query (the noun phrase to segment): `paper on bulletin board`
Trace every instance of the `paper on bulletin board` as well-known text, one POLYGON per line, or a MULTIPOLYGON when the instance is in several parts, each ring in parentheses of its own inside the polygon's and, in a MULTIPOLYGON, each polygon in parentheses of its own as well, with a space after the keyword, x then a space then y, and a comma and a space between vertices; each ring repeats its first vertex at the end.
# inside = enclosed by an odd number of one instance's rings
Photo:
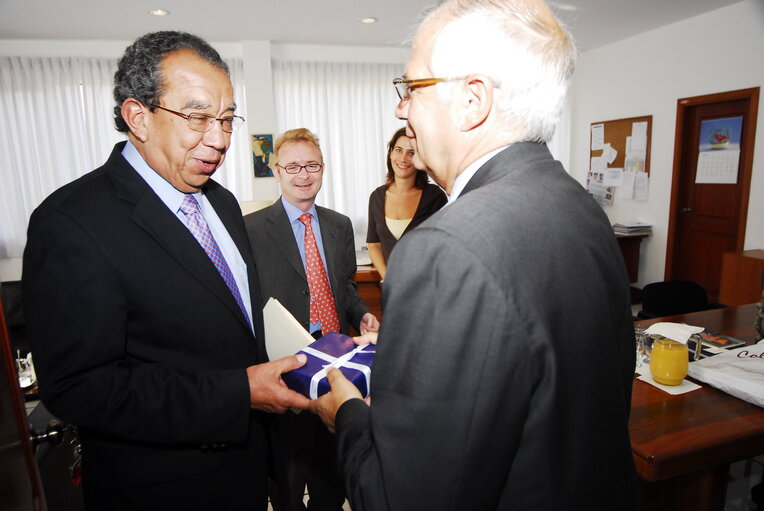
POLYGON ((602 172, 590 171, 587 176, 587 190, 598 203, 603 206, 609 206, 613 204, 613 199, 615 188, 611 186, 605 186, 604 181, 604 173, 602 172))
POLYGON ((622 185, 622 179, 623 169, 619 168, 607 168, 604 173, 603 185, 610 187, 618 187, 622 185))
POLYGON ((607 163, 605 158, 601 156, 591 157, 591 162, 590 167, 591 171, 596 172, 604 172, 607 167, 607 163))
POLYGON ((649 180, 647 172, 639 172, 635 174, 634 190, 633 199, 639 201, 647 201, 649 196, 649 180))
POLYGON ((626 157, 624 164, 624 172, 645 172, 644 160, 637 158, 630 158, 626 157))
POLYGON ((613 148, 610 143, 606 143, 604 147, 602 156, 607 162, 607 164, 611 164, 616 158, 619 152, 613 148))
POLYGON ((637 138, 646 142, 647 130, 648 123, 643 121, 639 122, 632 123, 632 137, 637 138))
POLYGON ((596 124, 591 126, 591 150, 597 150, 604 149, 605 142, 604 141, 604 123, 596 124))
POLYGON ((626 144, 625 159, 638 159, 644 161, 646 157, 646 138, 638 136, 628 136, 626 139, 626 144))
POLYGON ((617 189, 617 196, 620 198, 629 199, 633 199, 634 195, 635 177, 635 172, 624 169, 621 175, 621 183, 617 189))

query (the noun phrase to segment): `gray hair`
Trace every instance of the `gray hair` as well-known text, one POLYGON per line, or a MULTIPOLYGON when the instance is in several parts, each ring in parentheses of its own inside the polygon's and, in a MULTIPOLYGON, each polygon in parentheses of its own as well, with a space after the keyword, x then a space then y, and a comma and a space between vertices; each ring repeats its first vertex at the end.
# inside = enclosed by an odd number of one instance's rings
POLYGON ((134 98, 145 105, 158 104, 164 88, 161 72, 161 63, 168 54, 180 50, 190 50, 213 66, 229 74, 228 68, 217 51, 202 39, 189 33, 174 31, 159 31, 144 35, 128 46, 118 63, 118 68, 114 77, 114 89, 113 93, 116 104, 114 108, 116 130, 126 133, 130 130, 121 115, 121 104, 128 98, 134 98))
MULTIPOLYGON (((429 13, 423 24, 430 24, 436 30, 430 57, 430 69, 437 77, 455 78, 477 73, 487 75, 498 89, 494 95, 498 116, 513 141, 547 141, 551 139, 560 116, 575 64, 576 50, 571 36, 560 24, 543 0, 448 0, 429 13)), ((448 86, 459 86, 450 81, 442 90, 445 94, 448 86)))

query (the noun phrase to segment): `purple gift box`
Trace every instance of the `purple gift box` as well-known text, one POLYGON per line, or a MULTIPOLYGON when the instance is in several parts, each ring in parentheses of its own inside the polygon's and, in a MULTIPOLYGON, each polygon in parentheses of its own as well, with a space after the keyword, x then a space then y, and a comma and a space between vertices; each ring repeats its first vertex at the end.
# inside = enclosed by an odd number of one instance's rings
POLYGON ((372 345, 362 346, 356 345, 351 337, 332 332, 325 335, 298 352, 307 354, 307 361, 305 365, 295 370, 283 374, 282 378, 289 388, 298 392, 311 399, 315 399, 330 391, 330 386, 326 377, 327 371, 332 367, 338 368, 360 391, 365 398, 369 395, 371 369, 376 346, 372 345))

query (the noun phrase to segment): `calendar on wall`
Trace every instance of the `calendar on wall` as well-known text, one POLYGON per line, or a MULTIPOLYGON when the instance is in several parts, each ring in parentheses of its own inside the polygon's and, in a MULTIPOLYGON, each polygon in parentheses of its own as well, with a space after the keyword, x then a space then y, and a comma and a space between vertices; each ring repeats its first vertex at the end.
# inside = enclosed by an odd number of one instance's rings
POLYGON ((699 149, 696 176, 695 182, 699 184, 737 184, 740 155, 740 140, 742 129, 743 116, 705 120, 701 122, 699 140, 699 149))

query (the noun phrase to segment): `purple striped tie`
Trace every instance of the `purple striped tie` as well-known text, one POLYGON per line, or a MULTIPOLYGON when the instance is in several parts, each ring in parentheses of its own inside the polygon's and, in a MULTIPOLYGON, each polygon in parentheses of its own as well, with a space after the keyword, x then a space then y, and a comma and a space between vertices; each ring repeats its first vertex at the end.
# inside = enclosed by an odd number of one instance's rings
POLYGON ((188 228, 204 250, 214 265, 225 282, 242 312, 251 329, 251 322, 234 277, 221 251, 210 230, 208 225, 201 212, 198 202, 192 194, 186 194, 180 208, 187 220, 186 224, 188 228))

